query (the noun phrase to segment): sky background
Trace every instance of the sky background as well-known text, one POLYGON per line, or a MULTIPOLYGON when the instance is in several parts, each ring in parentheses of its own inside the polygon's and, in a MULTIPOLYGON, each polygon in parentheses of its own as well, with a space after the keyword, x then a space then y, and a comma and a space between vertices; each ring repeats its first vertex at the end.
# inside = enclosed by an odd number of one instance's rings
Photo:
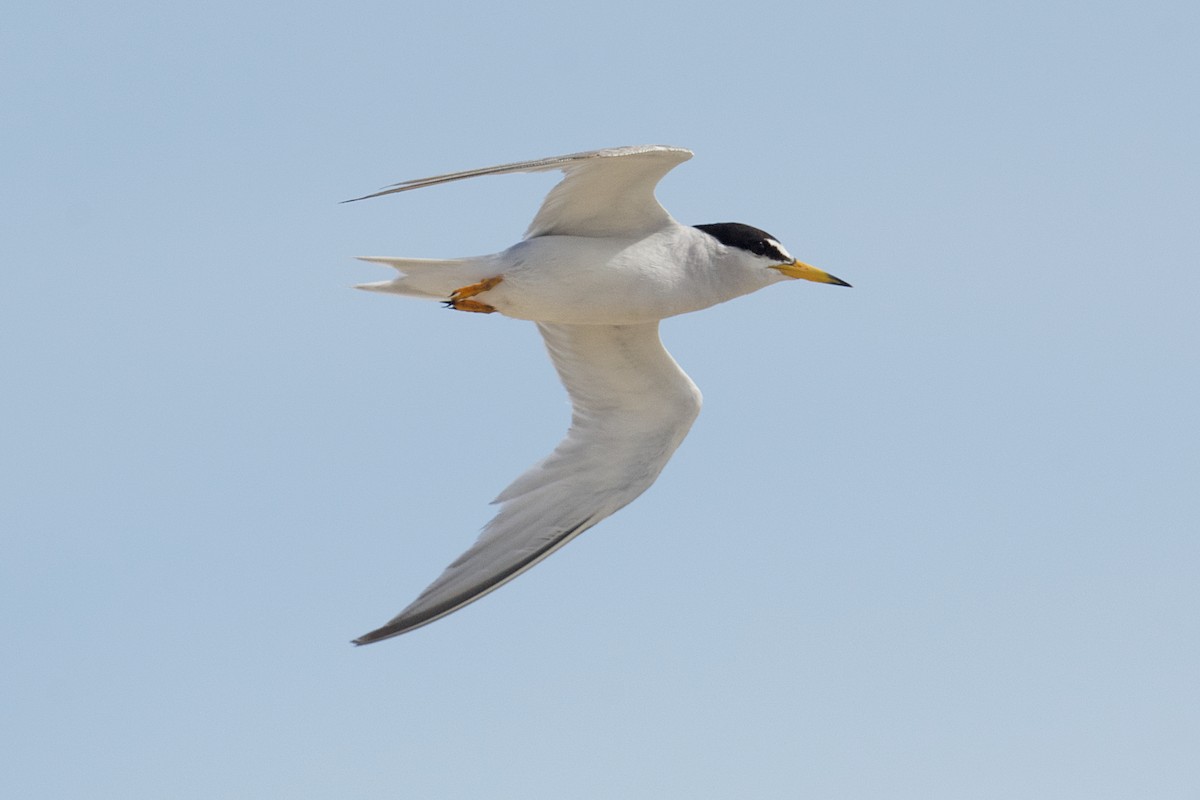
POLYGON ((1 796, 18 798, 1056 798, 1195 798, 1200 791, 1200 378, 1200 225, 1200 6, 1183 2, 656 3, 51 3, 14 5, 1 30, 0 488, 1 796), (792 253, 855 284, 852 291, 794 281, 663 325, 664 342, 705 393, 705 412, 656 485, 640 499, 498 593, 417 633, 361 649, 348 641, 388 620, 473 541, 497 492, 561 438, 569 408, 531 324, 348 288, 389 275, 352 255, 449 257, 498 251, 517 240, 556 175, 502 176, 345 206, 337 202, 405 178, 595 148, 640 143, 684 145, 697 154, 660 184, 659 199, 683 223, 743 221, 773 232, 792 253))

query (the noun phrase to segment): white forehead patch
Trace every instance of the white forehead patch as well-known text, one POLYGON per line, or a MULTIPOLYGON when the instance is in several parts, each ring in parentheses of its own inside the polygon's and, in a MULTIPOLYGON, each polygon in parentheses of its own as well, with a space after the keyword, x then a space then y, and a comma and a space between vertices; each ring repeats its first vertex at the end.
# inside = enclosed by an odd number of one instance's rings
POLYGON ((776 240, 769 238, 766 241, 778 251, 783 256, 789 261, 794 261, 794 259, 783 246, 783 245, 776 240))

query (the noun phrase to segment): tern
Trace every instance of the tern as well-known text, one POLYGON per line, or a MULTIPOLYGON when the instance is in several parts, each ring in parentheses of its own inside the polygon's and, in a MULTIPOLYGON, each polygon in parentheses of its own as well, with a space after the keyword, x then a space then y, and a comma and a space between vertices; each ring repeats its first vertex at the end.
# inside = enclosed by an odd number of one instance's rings
POLYGON ((849 287, 846 282, 793 258, 774 236, 740 222, 683 226, 656 201, 654 188, 670 169, 692 157, 691 150, 667 146, 630 146, 512 163, 406 181, 346 203, 480 176, 558 170, 565 175, 549 192, 521 241, 501 253, 448 260, 363 257, 398 270, 399 277, 357 288, 437 300, 458 311, 499 314, 536 323, 572 405, 572 418, 567 435, 551 454, 520 476, 493 501, 500 509, 472 545, 408 606, 385 625, 354 640, 360 646, 415 630, 466 606, 528 570, 574 538, 635 499, 653 483, 688 432, 701 407, 701 392, 663 347, 659 337, 660 319, 703 309, 791 278, 849 287))

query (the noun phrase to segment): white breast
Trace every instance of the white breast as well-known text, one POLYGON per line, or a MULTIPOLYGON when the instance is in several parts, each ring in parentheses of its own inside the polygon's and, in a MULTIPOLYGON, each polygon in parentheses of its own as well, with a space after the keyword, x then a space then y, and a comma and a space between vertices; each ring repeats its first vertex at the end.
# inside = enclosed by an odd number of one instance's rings
POLYGON ((523 241, 501 254, 503 282, 480 298, 507 316, 543 322, 574 324, 631 324, 649 322, 705 308, 763 287, 773 276, 749 276, 735 264, 725 263, 714 240, 700 231, 675 224, 638 240, 606 237, 544 236, 523 241))

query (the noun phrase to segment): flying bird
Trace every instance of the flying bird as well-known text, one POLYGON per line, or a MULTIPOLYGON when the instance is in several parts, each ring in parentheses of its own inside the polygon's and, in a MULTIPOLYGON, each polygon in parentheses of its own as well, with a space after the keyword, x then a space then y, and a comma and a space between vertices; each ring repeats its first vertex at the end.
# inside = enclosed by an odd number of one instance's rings
POLYGON ((355 645, 368 644, 405 633, 450 614, 508 582, 643 493, 652 484, 688 432, 701 407, 701 392, 663 347, 658 333, 660 319, 703 309, 791 278, 849 287, 844 281, 793 258, 775 236, 741 223, 681 225, 655 200, 654 189, 665 173, 694 155, 687 148, 633 145, 482 168, 403 182, 352 200, 361 200, 484 175, 561 170, 565 176, 548 194, 521 241, 500 253, 448 260, 372 257, 361 259, 394 267, 399 277, 357 288, 437 300, 458 311, 499 314, 536 323, 573 407, 568 434, 550 455, 521 475, 493 501, 500 509, 475 542, 407 607, 385 625, 354 640, 355 645))

